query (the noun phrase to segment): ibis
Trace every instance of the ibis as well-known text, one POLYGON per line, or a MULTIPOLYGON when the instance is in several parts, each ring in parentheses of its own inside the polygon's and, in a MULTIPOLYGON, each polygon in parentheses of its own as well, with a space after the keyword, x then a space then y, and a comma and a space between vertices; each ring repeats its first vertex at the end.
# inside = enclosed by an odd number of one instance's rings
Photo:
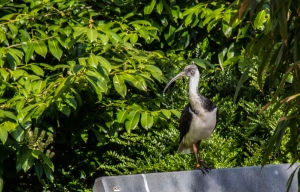
POLYGON ((194 153, 195 158, 196 162, 196 168, 202 171, 204 175, 211 170, 211 167, 206 164, 203 160, 202 156, 200 152, 200 146, 201 140, 209 138, 216 126, 217 120, 217 114, 218 108, 211 100, 204 96, 199 93, 198 88, 199 81, 200 75, 199 71, 196 65, 193 63, 184 68, 184 70, 173 78, 166 86, 162 93, 164 93, 171 84, 178 79, 182 77, 189 77, 189 104, 186 105, 182 112, 180 119, 179 127, 180 135, 180 144, 177 152, 180 154, 185 154, 194 153))

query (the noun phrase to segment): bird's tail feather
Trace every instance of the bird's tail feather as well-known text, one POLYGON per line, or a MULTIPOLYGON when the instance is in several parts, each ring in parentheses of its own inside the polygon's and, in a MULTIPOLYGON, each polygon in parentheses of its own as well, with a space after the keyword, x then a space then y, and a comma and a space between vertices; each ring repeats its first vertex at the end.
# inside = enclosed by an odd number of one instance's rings
POLYGON ((193 147, 192 146, 188 146, 188 147, 183 144, 183 142, 180 143, 177 153, 178 152, 180 154, 186 154, 193 153, 193 147))

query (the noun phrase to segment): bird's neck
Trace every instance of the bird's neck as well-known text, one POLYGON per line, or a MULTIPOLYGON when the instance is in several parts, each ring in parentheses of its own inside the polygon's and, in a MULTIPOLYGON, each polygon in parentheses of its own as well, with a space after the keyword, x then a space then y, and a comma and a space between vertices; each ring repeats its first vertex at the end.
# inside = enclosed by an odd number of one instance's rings
POLYGON ((200 75, 198 70, 197 69, 194 75, 190 77, 189 84, 189 94, 190 96, 194 95, 197 96, 199 95, 198 91, 198 87, 200 75))

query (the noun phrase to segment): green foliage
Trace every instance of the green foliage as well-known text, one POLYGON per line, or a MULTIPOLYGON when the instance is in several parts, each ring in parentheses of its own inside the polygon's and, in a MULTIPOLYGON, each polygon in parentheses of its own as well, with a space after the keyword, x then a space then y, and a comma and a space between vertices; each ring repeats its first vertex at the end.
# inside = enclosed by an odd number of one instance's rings
POLYGON ((0 160, 0 190, 4 186, 5 191, 43 190, 66 191, 89 191, 96 177, 104 175, 113 175, 194 169, 193 156, 176 154, 179 138, 177 129, 180 112, 187 102, 187 82, 183 80, 176 83, 169 92, 162 96, 162 91, 166 81, 182 70, 187 63, 194 61, 201 70, 200 92, 214 101, 218 106, 220 113, 218 126, 210 140, 201 142, 203 157, 216 168, 255 165, 260 165, 265 153, 263 163, 278 163, 296 161, 298 157, 297 150, 299 101, 298 70, 298 35, 297 21, 298 6, 293 2, 276 5, 277 1, 252 3, 248 1, 174 1, 154 0, 146 2, 136 1, 94 1, 70 0, 39 1, 25 0, 13 1, 5 0, 0 2, 0 160), (295 32, 288 35, 287 26, 295 32), (286 10, 290 10, 290 15, 288 19, 286 10), (273 152, 275 142, 277 151, 273 152), (257 114, 259 110, 266 112, 257 114), (291 155, 290 151, 297 155, 291 155))

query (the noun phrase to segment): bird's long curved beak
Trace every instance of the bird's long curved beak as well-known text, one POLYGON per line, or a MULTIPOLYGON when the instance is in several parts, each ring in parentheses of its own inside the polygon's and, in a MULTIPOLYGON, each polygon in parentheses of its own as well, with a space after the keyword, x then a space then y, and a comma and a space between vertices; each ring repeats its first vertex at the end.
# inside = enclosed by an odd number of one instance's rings
POLYGON ((163 91, 163 94, 169 86, 175 81, 180 78, 186 76, 185 72, 182 72, 177 75, 172 79, 170 81, 166 86, 163 91))

